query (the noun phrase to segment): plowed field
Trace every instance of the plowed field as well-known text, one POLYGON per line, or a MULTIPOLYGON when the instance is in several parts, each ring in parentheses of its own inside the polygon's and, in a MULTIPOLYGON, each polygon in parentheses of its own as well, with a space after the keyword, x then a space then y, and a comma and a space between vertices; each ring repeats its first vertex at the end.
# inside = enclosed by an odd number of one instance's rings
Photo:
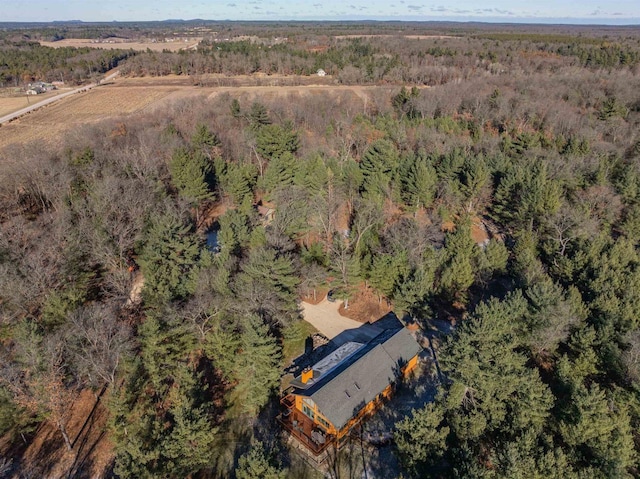
POLYGON ((61 133, 83 124, 94 122, 107 118, 130 114, 139 111, 169 95, 175 89, 159 88, 130 88, 114 89, 104 88, 75 95, 33 112, 9 124, 3 125, 0 129, 0 148, 13 143, 22 143, 37 140, 58 145, 61 133))
POLYGON ((121 49, 126 50, 131 49, 139 51, 145 51, 149 49, 153 51, 162 51, 164 50, 175 51, 192 48, 200 42, 201 38, 194 38, 187 41, 161 42, 147 42, 119 41, 112 43, 102 42, 97 44, 94 40, 88 39, 65 39, 53 42, 40 41, 40 45, 54 48, 69 47, 75 47, 77 48, 84 47, 106 49, 121 49))
POLYGON ((89 91, 72 95, 48 106, 43 107, 0 127, 0 150, 10 145, 38 141, 56 146, 62 144, 63 133, 74 130, 78 126, 107 119, 130 115, 148 108, 154 108, 164 102, 185 97, 199 96, 211 98, 223 93, 229 93, 244 102, 255 101, 261 98, 285 98, 293 102, 298 98, 309 95, 324 97, 329 95, 344 94, 354 95, 365 106, 371 95, 384 89, 384 96, 388 97, 398 88, 392 85, 376 86, 321 84, 327 80, 314 77, 270 77, 250 76, 226 77, 216 85, 217 77, 205 78, 209 82, 204 86, 195 86, 192 77, 171 75, 167 77, 151 78, 118 78, 106 85, 101 86, 89 91), (222 86, 229 82, 233 82, 234 86, 222 86))

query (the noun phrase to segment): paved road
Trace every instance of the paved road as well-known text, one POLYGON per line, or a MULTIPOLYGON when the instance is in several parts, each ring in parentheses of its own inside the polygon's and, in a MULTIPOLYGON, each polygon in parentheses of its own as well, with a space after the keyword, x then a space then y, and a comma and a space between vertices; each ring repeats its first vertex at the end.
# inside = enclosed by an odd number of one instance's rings
MULTIPOLYGON (((86 91, 98 86, 97 82, 92 84, 86 85, 62 94, 54 96, 7 115, 0 117, 0 125, 4 123, 9 122, 18 118, 37 109, 55 102, 71 95, 84 91, 86 91)), ((118 75, 119 71, 115 71, 104 78, 102 81, 110 81, 118 75)))

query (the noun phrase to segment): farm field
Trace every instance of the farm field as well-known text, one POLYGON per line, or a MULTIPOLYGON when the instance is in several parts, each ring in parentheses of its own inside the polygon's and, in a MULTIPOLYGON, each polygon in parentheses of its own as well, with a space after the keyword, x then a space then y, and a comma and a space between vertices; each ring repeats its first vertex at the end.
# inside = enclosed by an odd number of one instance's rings
MULTIPOLYGON (((318 96, 347 93, 353 94, 366 104, 374 92, 389 95, 397 87, 330 85, 317 84, 276 86, 268 83, 255 86, 255 80, 250 77, 226 77, 244 86, 213 86, 201 87, 193 85, 193 78, 171 75, 166 77, 142 78, 119 78, 110 85, 100 87, 92 91, 75 95, 33 112, 0 128, 0 149, 13 144, 22 144, 34 141, 42 141, 54 145, 61 145, 63 132, 76 129, 82 125, 93 123, 106 119, 129 115, 147 109, 155 108, 165 102, 193 96, 204 96, 212 98, 225 93, 247 102, 253 101, 258 98, 285 98, 291 102, 303 96, 318 96)), ((315 77, 313 82, 324 80, 315 77)))
POLYGON ((143 88, 123 89, 113 89, 105 88, 75 95, 49 106, 44 107, 0 128, 0 148, 11 144, 41 141, 56 145, 61 143, 61 133, 82 125, 139 111, 169 95, 173 90, 169 88, 147 89, 143 88))
POLYGON ((200 38, 191 38, 186 41, 181 41, 177 40, 173 42, 146 42, 118 40, 113 43, 103 42, 98 42, 92 39, 80 39, 69 38, 53 42, 45 41, 38 42, 43 46, 55 48, 70 47, 74 47, 78 48, 83 47, 107 49, 111 50, 118 49, 145 51, 149 49, 153 51, 164 51, 162 50, 176 51, 195 47, 202 39, 200 38))
POLYGON ((21 109, 35 103, 58 95, 69 90, 67 89, 61 89, 34 96, 27 96, 26 94, 7 96, 0 96, 0 117, 21 109))
MULTIPOLYGON (((350 39, 355 39, 360 38, 364 39, 369 38, 387 38, 397 36, 390 34, 351 34, 347 35, 339 35, 332 37, 339 40, 350 39)), ((439 35, 400 35, 403 37, 409 39, 427 40, 428 39, 442 39, 455 38, 454 36, 448 35, 439 35)))

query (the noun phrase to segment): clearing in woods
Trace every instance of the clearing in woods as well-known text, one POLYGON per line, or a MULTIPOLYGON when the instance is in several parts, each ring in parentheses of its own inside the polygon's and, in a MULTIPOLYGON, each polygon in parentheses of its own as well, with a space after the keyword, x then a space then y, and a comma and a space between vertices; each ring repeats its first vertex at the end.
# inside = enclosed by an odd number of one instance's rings
MULTIPOLYGON (((77 129, 81 126, 110 118, 116 118, 148 110, 177 99, 199 96, 211 98, 224 93, 228 93, 242 100, 252 101, 257 97, 269 98, 280 97, 290 98, 292 101, 297 97, 308 95, 326 96, 339 92, 345 92, 355 95, 365 106, 370 95, 383 89, 386 95, 398 89, 396 86, 354 86, 323 84, 309 84, 277 86, 279 80, 292 80, 292 77, 268 78, 242 76, 234 77, 224 77, 225 83, 232 80, 235 86, 215 86, 218 79, 209 77, 207 87, 193 85, 193 78, 171 75, 166 77, 146 78, 118 78, 109 84, 84 93, 76 94, 30 113, 0 128, 0 149, 15 144, 22 144, 34 141, 45 142, 53 146, 61 146, 63 133, 77 129)), ((300 82, 309 83, 309 77, 300 77, 300 82)))
POLYGON ((142 51, 151 50, 160 52, 164 50, 175 51, 194 48, 203 39, 199 38, 177 39, 174 41, 156 42, 146 41, 130 41, 120 40, 111 42, 105 41, 98 41, 90 39, 80 39, 69 38, 53 42, 42 41, 38 42, 43 46, 55 48, 70 47, 80 48, 85 47, 101 49, 117 49, 142 51))

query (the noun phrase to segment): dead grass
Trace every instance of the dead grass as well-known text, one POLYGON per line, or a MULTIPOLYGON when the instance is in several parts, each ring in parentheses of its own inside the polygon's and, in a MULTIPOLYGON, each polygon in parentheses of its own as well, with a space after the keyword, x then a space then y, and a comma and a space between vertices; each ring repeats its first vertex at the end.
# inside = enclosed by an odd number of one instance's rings
POLYGON ((115 49, 132 49, 138 51, 145 51, 149 49, 153 51, 160 51, 167 50, 175 52, 184 49, 192 48, 202 40, 201 38, 192 38, 187 41, 161 42, 147 42, 120 40, 113 40, 115 43, 97 42, 92 39, 77 39, 69 38, 53 42, 41 41, 40 45, 55 48, 70 47, 74 47, 78 48, 85 47, 100 49, 106 49, 110 50, 115 49))
POLYGON ((61 144, 62 133, 84 124, 95 122, 108 118, 129 114, 139 111, 169 95, 173 91, 164 89, 116 89, 101 88, 89 92, 76 94, 33 112, 0 128, 0 148, 11 144, 38 141, 57 146, 61 144))
POLYGON ((380 302, 380 298, 369 288, 361 284, 349 301, 348 309, 345 309, 343 302, 339 308, 339 314, 343 316, 363 323, 376 321, 391 311, 391 307, 384 298, 380 302))
POLYGON ((28 96, 24 93, 19 95, 0 97, 0 117, 7 115, 16 111, 34 104, 41 101, 58 95, 67 91, 68 90, 56 90, 38 95, 28 96))
POLYGON ((69 477, 104 477, 105 471, 110 467, 114 457, 113 449, 106 432, 108 413, 103 404, 106 400, 104 394, 98 402, 92 391, 84 390, 78 395, 71 408, 72 414, 67 426, 68 433, 74 447, 72 451, 68 451, 58 429, 52 424, 46 421, 39 426, 34 435, 22 450, 7 451, 13 459, 14 474, 6 477, 13 479, 28 477, 56 478, 69 477))
POLYGON ((195 85, 193 77, 170 75, 165 77, 121 78, 87 92, 72 95, 48 106, 44 107, 0 127, 0 149, 13 144, 22 144, 36 141, 56 147, 61 145, 64 133, 76 129, 82 125, 110 118, 117 118, 160 106, 166 102, 197 96, 205 96, 211 99, 226 93, 231 94, 242 102, 250 102, 259 99, 285 99, 292 102, 304 97, 314 96, 319 98, 346 93, 353 95, 366 104, 370 96, 376 94, 381 89, 387 93, 395 90, 394 86, 346 85, 320 84, 325 80, 306 76, 305 84, 298 84, 299 78, 290 79, 295 85, 279 84, 287 77, 238 76, 226 79, 244 86, 216 86, 214 80, 210 78, 203 86, 195 85))
POLYGON ((384 38, 400 36, 409 39, 427 40, 428 39, 442 39, 455 38, 457 37, 446 35, 403 35, 381 34, 353 34, 349 35, 341 35, 333 37, 338 40, 345 39, 370 38, 384 38))

